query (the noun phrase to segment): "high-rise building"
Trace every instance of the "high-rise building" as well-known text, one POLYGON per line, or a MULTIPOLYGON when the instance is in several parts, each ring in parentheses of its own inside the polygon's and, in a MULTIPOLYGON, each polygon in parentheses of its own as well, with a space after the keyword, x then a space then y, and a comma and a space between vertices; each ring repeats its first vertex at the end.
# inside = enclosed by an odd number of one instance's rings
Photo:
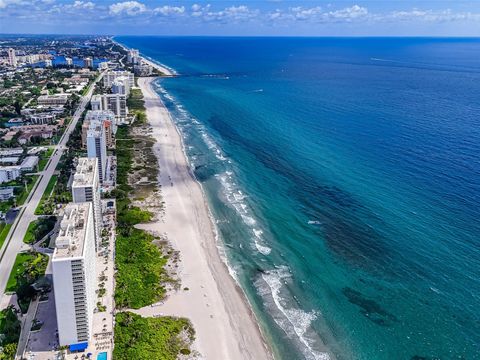
POLYGON ((92 96, 91 100, 91 104, 92 110, 109 110, 113 112, 116 120, 116 125, 124 121, 125 121, 128 113, 127 102, 127 96, 122 94, 105 94, 101 95, 96 95, 92 96))
POLYGON ((96 260, 95 245, 94 220, 92 206, 88 201, 84 203, 71 203, 66 206, 60 225, 60 230, 55 242, 55 248, 52 259, 52 268, 59 342, 60 346, 88 343, 92 338, 92 327, 96 296, 95 292, 96 276, 95 264, 96 260))
POLYGON ((72 58, 68 57, 65 57, 66 64, 67 66, 71 66, 73 65, 73 61, 72 58))
POLYGON ((12 67, 16 67, 17 65, 17 60, 15 50, 16 49, 10 48, 8 50, 8 57, 9 65, 12 67))
POLYGON ((112 111, 108 110, 88 110, 82 125, 81 139, 82 137, 82 146, 85 147, 86 145, 87 132, 89 128, 92 121, 98 121, 102 123, 105 129, 106 143, 108 147, 114 147, 114 138, 113 136, 116 132, 115 119, 115 115, 112 111))
POLYGON ((89 128, 87 132, 87 153, 89 158, 97 158, 98 160, 99 178, 101 183, 103 183, 105 177, 106 171, 106 162, 107 158, 106 141, 105 130, 101 123, 97 122, 91 122, 89 128))
POLYGON ((72 189, 73 202, 76 203, 91 202, 93 206, 94 224, 95 229, 96 249, 98 250, 100 245, 101 239, 102 218, 100 198, 100 189, 98 163, 98 158, 93 158, 79 157, 75 173, 73 178, 72 189))
POLYGON ((111 89, 113 94, 120 94, 128 96, 130 92, 130 85, 129 81, 127 77, 117 77, 112 83, 111 89))
POLYGON ((45 63, 45 67, 52 67, 53 65, 53 63, 51 59, 46 59, 44 63, 45 63))
POLYGON ((127 54, 127 60, 129 63, 133 63, 133 64, 137 63, 140 59, 140 57, 139 50, 135 49, 130 49, 127 54))
POLYGON ((134 79, 134 74, 130 72, 126 71, 109 71, 104 74, 103 79, 103 84, 105 88, 111 88, 112 85, 114 81, 118 78, 125 77, 127 78, 129 87, 131 88, 135 86, 134 79))
POLYGON ((86 57, 88 58, 84 58, 84 67, 87 68, 93 68, 93 59, 90 57, 86 57))

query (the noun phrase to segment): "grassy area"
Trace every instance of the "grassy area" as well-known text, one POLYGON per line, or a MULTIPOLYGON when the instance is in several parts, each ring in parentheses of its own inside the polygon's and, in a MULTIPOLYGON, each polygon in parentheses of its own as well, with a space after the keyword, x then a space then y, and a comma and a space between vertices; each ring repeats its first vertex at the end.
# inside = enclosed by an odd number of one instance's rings
POLYGON ((39 176, 40 175, 31 175, 26 178, 27 180, 27 189, 23 188, 22 192, 17 196, 17 206, 19 206, 23 205, 31 191, 35 184, 39 176))
POLYGON ((47 234, 52 230, 56 222, 56 216, 51 216, 49 217, 41 218, 35 221, 32 221, 29 225, 26 233, 24 237, 23 242, 28 244, 32 244, 40 240, 47 234))
POLYGON ((2 247, 9 232, 12 225, 13 224, 0 223, 0 248, 2 247))
POLYGON ((43 194, 39 204, 36 209, 35 212, 36 215, 48 214, 52 214, 53 212, 53 208, 54 204, 51 204, 47 202, 52 192, 57 181, 57 176, 53 175, 50 179, 48 184, 43 194))
POLYGON ((48 150, 42 154, 38 164, 38 171, 43 171, 51 156, 53 154, 54 148, 52 147, 53 148, 48 148, 48 150))
POLYGON ((44 275, 48 262, 48 256, 40 253, 29 252, 27 253, 19 253, 16 258, 6 286, 5 292, 15 292, 17 295, 17 303, 24 314, 27 310, 31 299, 35 296, 36 292, 31 285, 35 283, 40 277, 44 275))
POLYGON ((141 360, 159 359, 164 360, 175 360, 181 355, 190 355, 189 348, 194 339, 195 334, 192 325, 187 319, 170 317, 150 318, 144 318, 138 315, 128 312, 123 312, 116 315, 115 333, 115 345, 113 354, 113 358, 117 360, 128 360, 132 359, 141 360))
POLYGON ((17 314, 13 306, 10 306, 0 312, 0 332, 3 336, 0 342, 0 344, 3 349, 0 359, 13 360, 15 356, 17 348, 17 344, 20 336, 21 328, 21 324, 18 319, 17 314))

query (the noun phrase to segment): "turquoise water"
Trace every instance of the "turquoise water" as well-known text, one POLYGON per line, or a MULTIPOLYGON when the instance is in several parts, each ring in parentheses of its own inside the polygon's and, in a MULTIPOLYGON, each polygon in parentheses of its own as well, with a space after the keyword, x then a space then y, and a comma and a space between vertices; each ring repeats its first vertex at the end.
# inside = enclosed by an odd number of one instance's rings
POLYGON ((107 360, 107 352, 102 352, 97 355, 97 360, 107 360))
POLYGON ((480 196, 480 100, 480 40, 474 39, 200 38, 119 37, 119 41, 175 69, 182 76, 158 81, 156 86, 182 133, 192 167, 206 193, 231 267, 250 300, 265 333, 279 359, 480 359, 480 279, 480 214, 478 203, 480 196))

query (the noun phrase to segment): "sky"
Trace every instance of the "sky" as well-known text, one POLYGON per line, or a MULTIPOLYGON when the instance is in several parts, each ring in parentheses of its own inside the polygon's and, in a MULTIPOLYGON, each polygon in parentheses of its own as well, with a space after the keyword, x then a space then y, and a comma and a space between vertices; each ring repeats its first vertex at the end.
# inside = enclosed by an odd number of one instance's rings
POLYGON ((343 1, 243 0, 212 1, 110 0, 0 0, 0 33, 141 35, 185 35, 248 36, 480 36, 480 1, 439 1, 409 0, 343 1))

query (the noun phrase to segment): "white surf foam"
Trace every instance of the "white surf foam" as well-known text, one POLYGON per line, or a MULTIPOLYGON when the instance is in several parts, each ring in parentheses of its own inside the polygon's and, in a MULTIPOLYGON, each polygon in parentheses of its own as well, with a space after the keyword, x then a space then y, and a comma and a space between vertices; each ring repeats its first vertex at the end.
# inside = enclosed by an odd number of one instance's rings
MULTIPOLYGON (((261 282, 257 281, 256 284, 258 292, 264 299, 270 297, 277 310, 277 314, 272 316, 279 327, 291 338, 296 338, 302 345, 302 352, 307 360, 330 360, 329 354, 314 349, 312 342, 308 339, 307 332, 311 329, 311 325, 318 315, 316 311, 306 312, 291 305, 282 297, 282 289, 288 282, 291 276, 288 266, 280 266, 273 270, 261 274, 262 282, 268 286, 262 286, 261 282)), ((264 303, 268 306, 268 302, 264 303)))

